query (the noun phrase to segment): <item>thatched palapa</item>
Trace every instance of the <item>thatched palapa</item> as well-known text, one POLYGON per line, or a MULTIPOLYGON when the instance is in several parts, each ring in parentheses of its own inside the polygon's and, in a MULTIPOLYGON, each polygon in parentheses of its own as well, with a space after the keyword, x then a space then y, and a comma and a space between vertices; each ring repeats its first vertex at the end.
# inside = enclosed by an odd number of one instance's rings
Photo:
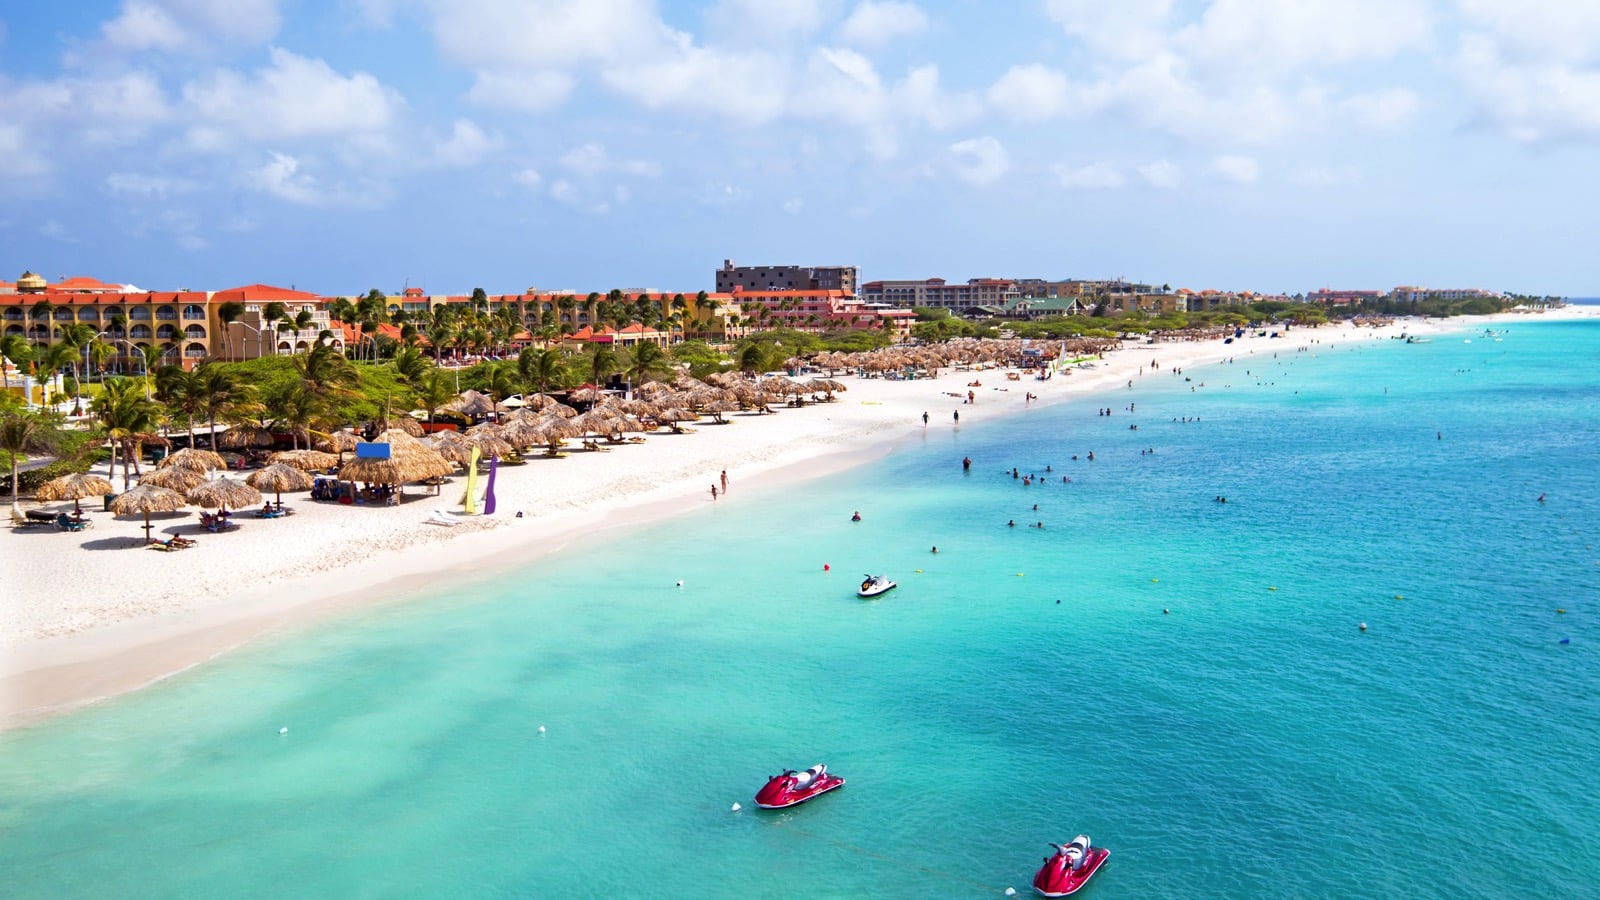
POLYGON ((75 511, 81 513, 81 506, 79 502, 82 498, 112 494, 115 490, 111 482, 102 476, 85 473, 75 473, 58 477, 40 486, 36 493, 36 499, 42 502, 70 499, 74 501, 75 511))
POLYGON ((309 490, 313 483, 312 477, 301 469, 281 463, 274 463, 252 473, 245 479, 248 484, 260 491, 274 491, 277 503, 281 506, 281 492, 286 491, 294 491, 309 490))
POLYGON ((190 447, 178 450, 161 460, 158 465, 158 470, 176 467, 189 469, 200 472, 225 468, 225 461, 215 452, 190 447))
POLYGON ((338 464, 340 458, 332 453, 308 449, 300 450, 281 451, 268 457, 268 463, 278 463, 304 470, 323 470, 338 464))
POLYGON ((175 466, 167 468, 160 469, 140 477, 139 485, 164 488, 181 493, 185 493, 208 479, 205 471, 179 466, 175 466))
POLYGON ((237 509, 261 502, 262 498, 259 491, 245 482, 225 477, 220 477, 203 483, 191 489, 186 495, 190 502, 209 508, 218 508, 225 510, 230 507, 237 509))
POLYGON ((186 506, 187 502, 182 494, 167 488, 142 483, 132 489, 119 495, 112 501, 111 509, 115 515, 143 515, 146 541, 149 542, 151 529, 150 517, 151 513, 163 513, 176 511, 186 506))
POLYGON ((439 454, 403 432, 391 430, 378 436, 375 443, 388 443, 392 447, 389 459, 359 458, 348 461, 340 468, 339 476, 346 480, 378 484, 395 485, 446 476, 454 472, 454 465, 439 454))

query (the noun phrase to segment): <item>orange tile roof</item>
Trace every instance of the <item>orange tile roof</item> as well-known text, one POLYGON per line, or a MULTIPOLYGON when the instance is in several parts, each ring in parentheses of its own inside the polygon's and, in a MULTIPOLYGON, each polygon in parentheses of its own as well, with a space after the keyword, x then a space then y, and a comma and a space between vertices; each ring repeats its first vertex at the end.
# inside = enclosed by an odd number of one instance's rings
POLYGON ((220 291, 213 295, 218 302, 261 302, 284 301, 321 301, 320 297, 313 293, 261 284, 254 284, 220 291))
POLYGON ((77 276, 64 279, 56 284, 49 287, 53 290, 60 291, 93 292, 121 292, 124 288, 120 285, 108 284, 91 277, 77 276))

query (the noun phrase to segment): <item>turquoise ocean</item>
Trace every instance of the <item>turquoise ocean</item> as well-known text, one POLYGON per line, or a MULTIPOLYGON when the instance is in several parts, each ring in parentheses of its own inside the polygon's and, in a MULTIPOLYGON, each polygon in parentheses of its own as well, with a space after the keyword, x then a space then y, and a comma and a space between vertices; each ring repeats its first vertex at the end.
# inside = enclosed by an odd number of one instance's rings
POLYGON ((958 897, 1024 893, 1050 842, 1087 832, 1112 855, 1082 897, 1600 897, 1600 462, 1600 322, 1513 322, 1490 336, 1480 326, 1419 345, 1387 340, 1294 353, 1267 338, 1244 341, 1234 362, 1145 375, 1135 388, 909 437, 887 458, 825 479, 757 490, 733 481, 730 497, 670 521, 595 538, 591 547, 252 645, 152 688, 0 738, 0 895, 7 897, 958 897), (848 780, 843 789, 783 813, 755 811, 751 795, 775 771, 823 761, 848 780), (852 595, 862 572, 888 572, 901 586, 873 603, 852 595))

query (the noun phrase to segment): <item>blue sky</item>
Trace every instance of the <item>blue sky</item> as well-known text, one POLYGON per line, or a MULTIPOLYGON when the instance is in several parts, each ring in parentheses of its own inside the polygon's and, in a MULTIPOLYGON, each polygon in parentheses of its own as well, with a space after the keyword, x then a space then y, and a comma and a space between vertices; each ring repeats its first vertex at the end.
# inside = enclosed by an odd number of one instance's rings
POLYGON ((1578 295, 1600 293, 1591 247, 1600 219, 1600 4, 1590 0, 1045 0, 1004 3, 969 0, 324 0, 127 0, 0 5, 0 277, 86 275, 157 289, 213 289, 259 281, 333 293, 420 286, 431 292, 628 288, 706 289, 724 256, 745 264, 858 264, 864 278, 1123 277, 1179 286, 1290 292, 1419 284, 1578 295))

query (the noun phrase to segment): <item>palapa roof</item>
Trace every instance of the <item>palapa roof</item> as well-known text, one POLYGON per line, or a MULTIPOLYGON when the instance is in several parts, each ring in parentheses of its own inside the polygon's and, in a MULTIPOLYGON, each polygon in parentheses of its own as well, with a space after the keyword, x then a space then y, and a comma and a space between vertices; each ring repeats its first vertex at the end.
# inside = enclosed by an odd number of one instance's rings
POLYGON ((390 443, 391 455, 389 459, 358 458, 347 461, 339 470, 340 477, 347 480, 381 484, 399 484, 450 475, 456 467, 439 453, 402 431, 390 430, 376 437, 375 443, 390 443))
POLYGON ((119 495, 112 501, 111 509, 115 515, 145 514, 176 511, 187 505, 185 497, 176 491, 163 487, 142 483, 137 486, 119 495))
POLYGON ((206 480, 207 476, 205 471, 181 466, 171 466, 143 475, 138 484, 164 488, 182 493, 185 493, 206 480))
POLYGON ((313 484, 313 478, 303 470, 283 463, 273 463, 252 473, 244 481, 258 490, 275 492, 309 490, 313 484))
POLYGON ((310 470, 318 470, 325 469, 338 463, 339 457, 334 454, 318 450, 303 449, 277 452, 268 457, 269 463, 279 463, 301 469, 310 470))
POLYGON ((178 467, 199 471, 225 468, 225 461, 215 452, 191 447, 178 450, 166 457, 158 463, 158 469, 178 467))
POLYGON ((101 476, 85 473, 73 473, 53 479, 41 485, 36 492, 36 497, 39 501, 78 500, 93 496, 102 496, 116 492, 113 484, 107 479, 101 476))
POLYGON ((232 507, 236 508, 253 505, 262 501, 262 496, 256 488, 242 481, 225 477, 208 480, 185 493, 189 501, 207 508, 224 507, 232 507))

